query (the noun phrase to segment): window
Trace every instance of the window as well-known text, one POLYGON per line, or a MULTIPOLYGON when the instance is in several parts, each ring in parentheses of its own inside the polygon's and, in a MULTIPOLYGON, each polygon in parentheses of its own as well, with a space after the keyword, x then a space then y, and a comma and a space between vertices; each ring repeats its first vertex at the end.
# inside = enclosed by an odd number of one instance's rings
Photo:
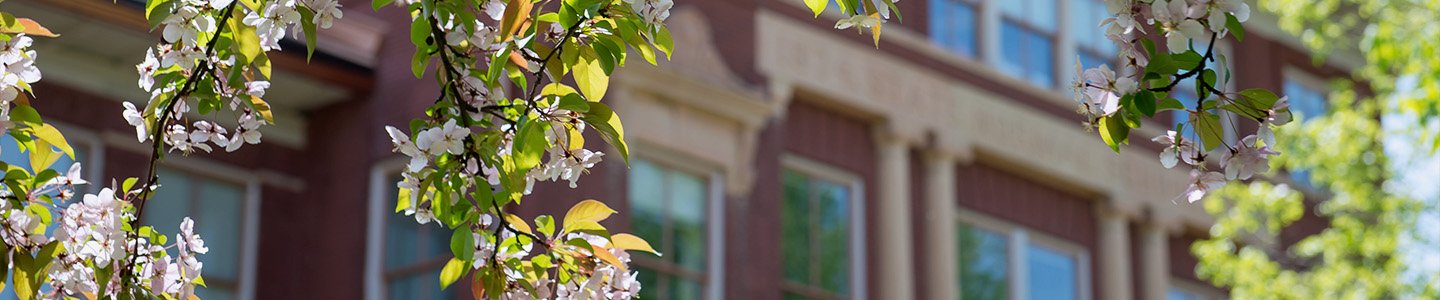
POLYGON ((957 242, 959 251, 959 263, 961 294, 961 300, 1007 300, 1009 295, 1008 266, 1009 259, 1008 241, 1005 235, 997 232, 961 225, 959 226, 957 242))
POLYGON ((162 186, 148 202, 142 215, 142 223, 164 231, 174 232, 185 217, 189 216, 194 220, 196 233, 203 237, 209 250, 204 256, 204 276, 208 287, 196 289, 196 295, 203 299, 237 299, 241 284, 243 241, 243 223, 245 219, 245 190, 242 185, 184 173, 162 167, 157 172, 162 186))
POLYGON ((1314 84, 1308 84, 1301 79, 1287 76, 1283 85, 1283 95, 1289 97, 1290 108, 1296 120, 1301 120, 1304 118, 1311 118, 1324 115, 1328 110, 1328 101, 1326 93, 1320 88, 1314 87, 1314 84))
POLYGON ((1021 299, 1073 300, 1089 299, 1087 252, 1082 248, 1041 236, 1032 236, 1028 230, 1007 225, 970 213, 962 213, 962 219, 968 221, 957 225, 958 281, 960 300, 998 300, 1021 299))
MULTIPOLYGON (((1283 96, 1288 97, 1291 113, 1297 123, 1307 119, 1325 115, 1328 110, 1328 97, 1319 79, 1287 69, 1286 76, 1283 85, 1283 96)), ((1316 187, 1310 179, 1309 170, 1301 169, 1292 169, 1288 171, 1292 180, 1306 187, 1316 187)))
POLYGON ((788 169, 782 173, 783 188, 782 211, 782 261, 785 281, 783 285, 786 299, 845 299, 864 296, 863 284, 854 284, 863 281, 863 266, 859 262, 863 254, 858 242, 863 226, 860 221, 858 180, 839 175, 844 173, 819 164, 796 158, 790 157, 785 160, 788 169))
POLYGON ((1104 2, 1100 0, 1071 0, 1070 28, 1075 32, 1071 34, 1076 38, 1077 53, 1084 68, 1094 68, 1104 64, 1108 65, 1113 69, 1119 69, 1114 62, 1118 55, 1118 49, 1113 42, 1106 37, 1106 27, 1097 27, 1104 19, 1112 17, 1109 13, 1104 2))
POLYGON ((929 0, 929 31, 933 42, 945 49, 962 57, 969 58, 977 58, 978 29, 979 19, 977 15, 977 0, 929 0))
POLYGON ((1167 291, 1167 300, 1210 300, 1213 299, 1197 293, 1186 290, 1172 287, 1171 289, 1167 291))
POLYGON ((640 271, 639 280, 643 287, 640 297, 644 299, 703 299, 707 282, 708 246, 708 220, 709 193, 706 180, 698 176, 666 168, 646 160, 633 159, 631 163, 629 185, 630 222, 633 233, 649 242, 665 256, 660 257, 647 253, 633 255, 634 264, 640 271))
POLYGON ((1000 35, 1001 46, 1000 64, 998 68, 1003 72, 1019 78, 1041 87, 1050 88, 1054 86, 1054 40, 1057 24, 1056 0, 1008 0, 998 2, 1001 6, 1002 15, 1000 35))
MULTIPOLYGON (((459 282, 445 290, 441 290, 438 279, 440 271, 452 255, 449 245, 453 231, 435 223, 420 224, 411 216, 392 212, 385 215, 383 255, 383 282, 387 299, 454 299, 453 291, 465 286, 465 282, 459 282)), ((392 202, 398 197, 399 190, 394 183, 401 180, 397 173, 389 179, 385 198, 392 202)))

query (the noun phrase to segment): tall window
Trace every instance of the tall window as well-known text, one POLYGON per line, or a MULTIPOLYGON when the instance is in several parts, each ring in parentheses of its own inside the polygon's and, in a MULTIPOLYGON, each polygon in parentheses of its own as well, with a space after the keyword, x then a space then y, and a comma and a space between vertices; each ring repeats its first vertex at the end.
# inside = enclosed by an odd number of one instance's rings
MULTIPOLYGON (((1288 73, 1283 84, 1283 95, 1287 97, 1290 104, 1290 109, 1296 123, 1301 122, 1305 119, 1313 118, 1325 115, 1328 110, 1328 101, 1326 92, 1315 83, 1310 83, 1320 80, 1305 80, 1310 79, 1298 75, 1290 77, 1288 73)), ((1291 179, 1302 185, 1315 188, 1310 178, 1308 170, 1302 169, 1289 169, 1291 179)))
POLYGON ((639 280, 645 288, 641 290, 641 299, 702 299, 707 281, 707 214, 708 194, 706 181, 698 176, 666 168, 642 159, 632 159, 630 168, 629 197, 632 232, 650 243, 665 256, 660 257, 647 253, 634 255, 634 263, 640 270, 639 280))
POLYGON ((1078 56, 1084 68, 1095 68, 1102 64, 1110 65, 1111 69, 1120 69, 1114 63, 1118 54, 1118 49, 1113 42, 1106 37, 1106 27, 1097 26, 1105 19, 1111 17, 1104 2, 1100 0, 1073 0, 1069 3, 1071 15, 1069 19, 1072 23, 1069 27, 1074 33, 1078 56))
POLYGON ((1054 86, 1054 40, 1057 24, 1056 0, 1008 0, 996 2, 1001 5, 1002 17, 1000 35, 1002 50, 999 69, 1003 72, 1025 80, 1040 87, 1049 88, 1054 86))
MULTIPOLYGON (((383 260, 383 279, 388 299, 422 299, 429 300, 454 299, 453 291, 466 285, 460 282, 442 291, 437 279, 444 265, 453 255, 450 250, 449 245, 453 231, 435 223, 420 224, 411 216, 392 212, 387 214, 385 230, 383 260)), ((398 188, 392 183, 402 181, 398 175, 391 178, 386 199, 393 202, 398 196, 398 188)))
POLYGON ((237 297, 240 284, 240 270, 242 265, 244 205, 245 199, 244 188, 240 185, 168 169, 162 168, 156 171, 161 180, 161 186, 145 206, 142 223, 164 231, 174 232, 185 217, 192 217, 195 223, 195 232, 204 238, 209 251, 204 257, 204 277, 208 287, 196 289, 196 295, 203 299, 233 299, 237 297))
POLYGON ((1088 282, 1084 251, 1079 248, 1037 237, 1031 237, 1026 229, 1004 226, 982 226, 961 223, 957 228, 959 296, 963 300, 999 300, 1022 299, 1071 300, 1088 299, 1088 282))
POLYGON ((929 0, 929 32, 934 43, 962 57, 969 58, 977 57, 978 26, 979 22, 977 15, 978 0, 929 0))
POLYGON ((855 272, 851 259, 851 243, 852 233, 851 206, 852 190, 846 185, 839 182, 818 178, 812 175, 795 171, 785 171, 783 175, 784 190, 782 208, 782 246, 786 299, 846 299, 852 295, 851 272, 855 272))

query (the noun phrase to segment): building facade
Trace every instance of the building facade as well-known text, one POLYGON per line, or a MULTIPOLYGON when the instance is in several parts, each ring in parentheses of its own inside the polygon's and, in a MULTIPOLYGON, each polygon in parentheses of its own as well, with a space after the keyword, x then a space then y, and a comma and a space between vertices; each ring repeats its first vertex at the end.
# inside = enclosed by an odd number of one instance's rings
MULTIPOLYGON (((622 115, 632 150, 629 166, 613 155, 581 179, 579 189, 541 183, 516 214, 558 214, 583 199, 599 199, 621 211, 604 225, 646 238, 666 256, 635 255, 647 299, 1217 299, 1227 294, 1196 278, 1189 243, 1204 237, 1213 219, 1197 204, 1171 202, 1186 185, 1186 172, 1162 168, 1156 159, 1161 146, 1147 141, 1184 116, 1171 114, 1146 123, 1118 155, 1082 127, 1066 86, 1077 58, 1088 68, 1113 59, 1115 49, 1095 25, 1106 15, 1102 0, 912 0, 896 3, 906 19, 889 22, 877 48, 866 35, 831 28, 840 15, 808 13, 800 0, 681 0, 668 20, 677 49, 670 61, 654 66, 634 62, 616 71, 606 100, 622 115)), ((439 93, 431 78, 416 79, 409 70, 408 17, 397 7, 371 11, 369 1, 344 1, 345 17, 321 35, 317 58, 307 63, 293 41, 272 57, 278 67, 269 96, 278 124, 264 128, 265 143, 230 153, 170 155, 163 166, 162 210, 147 211, 147 222, 165 226, 186 215, 196 216, 198 232, 212 245, 206 261, 207 299, 461 299, 469 295, 465 281, 441 291, 435 278, 448 257, 449 231, 393 212, 396 179, 403 163, 381 128, 414 119, 439 93)), ((35 42, 47 78, 35 87, 37 109, 67 134, 94 182, 140 175, 147 150, 121 116, 121 101, 142 102, 148 96, 135 87, 133 66, 159 38, 144 21, 140 4, 95 0, 7 2, 1 9, 36 19, 63 36, 35 42)), ((1325 78, 1343 76, 1360 60, 1338 53, 1317 67, 1295 37, 1280 32, 1271 16, 1255 13, 1243 43, 1229 38, 1217 46, 1233 66, 1232 89, 1264 88, 1286 94, 1303 115, 1325 111, 1325 78)), ((1308 213, 1302 225, 1285 233, 1289 242, 1321 228, 1323 221, 1308 213)))

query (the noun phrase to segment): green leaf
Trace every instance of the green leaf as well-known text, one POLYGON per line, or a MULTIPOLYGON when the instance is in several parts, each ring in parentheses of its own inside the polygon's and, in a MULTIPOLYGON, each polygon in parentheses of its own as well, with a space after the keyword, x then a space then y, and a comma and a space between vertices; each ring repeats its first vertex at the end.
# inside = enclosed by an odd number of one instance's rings
POLYGON ((145 13, 151 29, 152 31, 160 25, 163 20, 169 17, 173 13, 174 3, 177 0, 149 0, 146 4, 145 13))
POLYGON ((427 40, 430 38, 431 27, 429 19, 424 16, 415 19, 411 24, 410 37, 411 42, 418 47, 417 51, 427 52, 426 50, 431 42, 427 40))
POLYGON ((1143 89, 1136 93, 1133 102, 1136 109, 1147 117, 1153 117, 1156 111, 1157 102, 1154 93, 1148 90, 1143 90, 1143 89))
MULTIPOLYGON (((673 38, 668 28, 662 26, 655 35, 654 42, 655 48, 665 54, 667 61, 671 59, 673 48, 673 38)), ((896 10, 896 11, 898 15, 898 10, 896 10)), ((827 0, 820 0, 825 1, 827 0)))
POLYGON ((417 78, 423 78, 423 74, 427 67, 430 57, 426 51, 421 48, 417 48, 414 57, 412 57, 411 66, 413 74, 417 78))
POLYGON ((1267 108, 1265 109, 1273 108, 1275 102, 1277 102, 1279 97, 1272 92, 1264 89, 1260 89, 1250 89, 1239 92, 1240 95, 1248 100, 1252 101, 1253 105, 1257 108, 1267 108))
POLYGON ((11 116, 11 120, 37 124, 43 123, 39 114, 33 107, 26 105, 17 105, 12 108, 10 116, 11 116))
POLYGON ((301 27, 306 37, 307 59, 308 63, 313 55, 316 45, 317 36, 318 34, 317 25, 314 21, 314 13, 308 9, 299 9, 301 16, 301 27))
POLYGON ((540 233, 548 237, 553 237, 555 232, 555 226, 553 217, 548 215, 542 215, 535 218, 536 231, 537 229, 539 234, 540 233))
POLYGON ((603 67, 598 60, 598 55, 592 47, 580 47, 580 55, 573 74, 577 87, 587 100, 594 102, 599 102, 604 97, 608 87, 609 79, 603 67))
POLYGON ((1125 124, 1122 116, 1116 114, 1101 119, 1100 124, 1100 131, 1102 138, 1108 146, 1110 146, 1116 153, 1120 152, 1120 145, 1128 143, 1128 135, 1130 128, 1125 124))
POLYGON ((563 219, 563 227, 567 229, 573 228, 582 221, 599 222, 604 220, 616 212, 600 201, 592 200, 585 200, 571 207, 563 219))
POLYGON ((1226 14, 1226 22, 1225 26, 1229 31, 1230 33, 1234 35, 1237 41, 1243 41, 1245 34, 1244 30, 1241 24, 1235 16, 1231 14, 1226 14))
POLYGON ((460 226, 460 228, 456 229, 452 235, 450 247, 455 257, 465 261, 472 261, 475 249, 473 234, 469 226, 460 226))
POLYGON ((548 122, 541 122, 530 120, 522 124, 513 146, 513 156, 518 170, 527 170, 533 168, 540 163, 541 157, 551 145, 545 137, 545 132, 548 122))
POLYGON ((1147 55, 1152 57, 1155 56, 1156 49, 1156 45, 1150 39, 1142 38, 1140 40, 1142 46, 1146 52, 1147 55))
POLYGON ((1201 99, 1208 99, 1211 94, 1210 89, 1206 87, 1208 86, 1212 87, 1217 85, 1216 76, 1216 72, 1211 69, 1205 69, 1201 74, 1200 80, 1194 80, 1196 94, 1201 99))
POLYGON ((1162 100, 1156 108, 1156 112, 1171 110, 1185 110, 1185 107, 1179 100, 1171 98, 1167 98, 1169 99, 1162 100))
POLYGON ((805 0, 806 6, 814 13, 814 17, 818 17, 818 15, 822 13, 826 8, 828 6, 829 0, 805 0))
POLYGON ((34 266, 34 258, 27 252, 17 251, 12 254, 13 263, 12 286, 14 286, 15 292, 19 299, 35 299, 38 291, 39 285, 34 283, 31 279, 40 271, 38 267, 34 266))
POLYGON ((1200 136, 1204 144, 1204 148, 1207 152, 1216 148, 1222 144, 1224 133, 1217 115, 1212 114, 1204 110, 1200 110, 1199 115, 1191 118, 1195 120, 1195 129, 1200 136))
POLYGON ((595 102, 591 102, 589 106, 589 110, 581 119, 596 129, 601 133, 601 137, 608 143, 615 147, 622 157, 628 166, 628 148, 624 138, 624 131, 623 126, 619 118, 610 107, 602 103, 595 102))
POLYGON ((443 290, 463 276, 469 271, 468 263, 466 261, 456 258, 452 258, 444 267, 440 275, 440 283, 443 290))
POLYGON ((373 8, 376 12, 377 11, 384 6, 392 3, 396 0, 372 0, 372 10, 373 8))

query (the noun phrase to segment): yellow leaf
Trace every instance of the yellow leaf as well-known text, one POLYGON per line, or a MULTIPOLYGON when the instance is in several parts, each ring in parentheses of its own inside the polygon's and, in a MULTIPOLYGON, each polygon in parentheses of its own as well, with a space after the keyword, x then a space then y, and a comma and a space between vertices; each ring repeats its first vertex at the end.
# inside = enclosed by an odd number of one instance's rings
POLYGON ((612 214, 616 212, 598 200, 584 200, 571 208, 566 214, 564 218, 563 228, 573 228, 573 225, 581 221, 599 222, 608 218, 612 214))
POLYGON ((574 222, 569 225, 565 228, 566 232, 591 231, 607 231, 607 229, 595 221, 590 221, 586 220, 584 221, 580 221, 574 222))
POLYGON ((622 264, 614 254, 609 252, 608 250, 599 246, 592 245, 594 255, 598 258, 607 263, 618 268, 623 272, 628 272, 628 271, 624 264, 622 264))
POLYGON ((882 27, 885 21, 879 17, 878 13, 873 13, 868 16, 877 20, 876 24, 871 28, 874 42, 876 48, 878 49, 879 47, 878 43, 880 38, 882 27))
POLYGON ((82 295, 86 297, 86 299, 92 300, 96 300, 97 298, 95 294, 94 293, 82 292, 82 295))
POLYGON ((644 251, 660 255, 648 242, 643 239, 628 233, 622 233, 620 234, 616 234, 611 237, 612 246, 617 249, 632 250, 644 251))
POLYGON ((14 102, 19 104, 28 106, 31 105, 27 96, 26 93, 17 93, 17 96, 15 100, 13 100, 14 102))
POLYGON ((273 119, 273 115, 271 109, 268 105, 268 103, 258 97, 250 96, 251 104, 252 102, 255 111, 261 114, 261 115, 266 122, 273 125, 275 123, 273 119))
POLYGON ((504 36, 504 41, 509 41, 523 26, 528 20, 533 4, 530 0, 510 0, 506 7, 501 23, 500 31, 504 36))
POLYGON ((510 224, 515 229, 527 234, 533 234, 530 227, 524 220, 517 216, 513 214, 505 214, 505 218, 506 222, 510 224))
POLYGON ((191 300, 200 300, 202 299, 197 296, 192 294, 186 299, 191 300))
POLYGON ((24 27, 23 30, 18 31, 4 30, 0 30, 0 32, 9 33, 23 33, 37 36, 54 37, 58 37, 59 35, 52 32, 39 24, 39 23, 27 18, 17 18, 18 23, 24 27))

